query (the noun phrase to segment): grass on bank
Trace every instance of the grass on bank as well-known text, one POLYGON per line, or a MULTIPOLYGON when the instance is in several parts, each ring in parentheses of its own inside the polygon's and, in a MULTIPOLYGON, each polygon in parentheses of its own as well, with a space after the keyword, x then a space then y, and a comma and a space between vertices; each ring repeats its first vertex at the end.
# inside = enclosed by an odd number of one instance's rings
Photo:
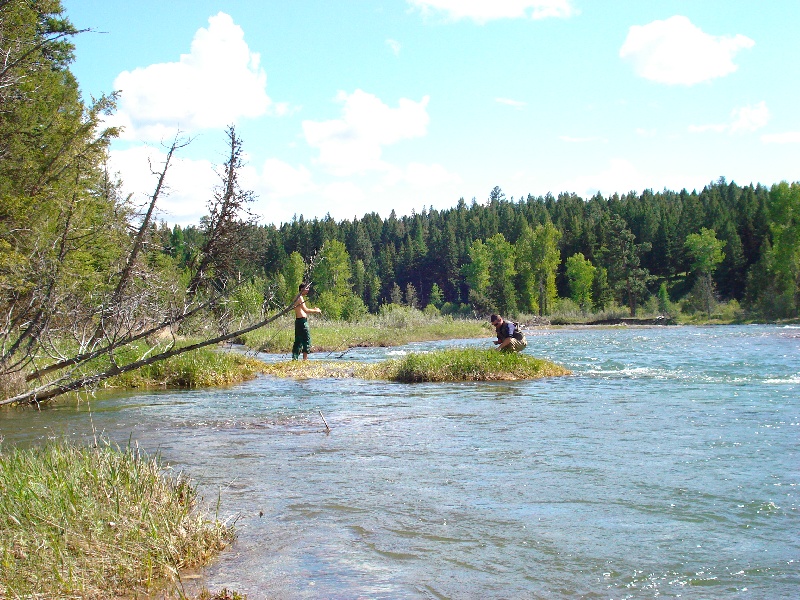
MULTIPOLYGON (((175 356, 170 358, 112 378, 104 382, 104 387, 117 388, 149 388, 156 387, 179 388, 193 388, 229 385, 248 380, 263 372, 264 363, 258 359, 235 352, 228 352, 219 348, 205 347, 175 356)), ((182 343, 189 344, 191 340, 182 343)))
POLYGON ((571 374, 567 369, 545 360, 518 353, 509 353, 486 349, 463 348, 441 350, 425 353, 410 353, 403 357, 372 364, 347 361, 286 361, 267 365, 267 373, 276 376, 302 379, 313 378, 349 378, 380 379, 405 383, 428 382, 493 381, 523 380, 571 374))
MULTIPOLYGON (((312 347, 314 352, 345 350, 350 347, 387 347, 401 345, 417 341, 427 341, 451 339, 465 339, 488 336, 492 333, 489 323, 471 319, 455 319, 451 316, 432 314, 406 307, 393 305, 377 315, 366 315, 356 322, 330 321, 314 316, 310 320, 312 347)), ((246 334, 242 340, 249 348, 269 353, 287 353, 291 351, 294 337, 294 317, 289 315, 264 328, 246 334)))
POLYGON ((199 512, 196 488, 182 475, 166 476, 159 458, 146 458, 134 449, 116 450, 107 445, 95 448, 82 447, 66 442, 50 442, 43 446, 25 450, 0 447, 0 597, 73 597, 90 598, 131 597, 163 589, 176 581, 179 570, 203 565, 232 540, 233 532, 229 525, 199 512))

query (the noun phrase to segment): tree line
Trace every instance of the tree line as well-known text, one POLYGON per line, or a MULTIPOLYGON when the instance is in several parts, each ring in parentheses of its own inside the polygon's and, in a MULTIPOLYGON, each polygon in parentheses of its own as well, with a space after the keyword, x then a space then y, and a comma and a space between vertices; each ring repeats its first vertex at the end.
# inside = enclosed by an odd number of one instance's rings
MULTIPOLYGON (((631 314, 650 298, 660 299, 662 306, 684 300, 687 306, 710 311, 712 301, 732 300, 764 319, 796 316, 800 302, 800 265, 799 184, 739 185, 721 178, 698 190, 632 192, 584 199, 572 193, 508 199, 499 187, 493 188, 484 202, 459 200, 455 207, 441 210, 431 208, 399 218, 393 210, 385 219, 375 212, 347 220, 293 218, 291 222, 274 225, 251 224, 242 240, 242 259, 236 266, 239 277, 254 278, 282 298, 288 297, 303 274, 309 271, 329 315, 340 316, 365 310, 376 311, 384 303, 401 303, 422 307, 430 305, 452 311, 462 306, 480 312, 551 314, 560 298, 569 298, 584 311, 603 310, 613 303, 627 307, 631 314)), ((157 234, 165 252, 182 266, 190 263, 193 252, 203 241, 201 226, 169 227, 162 223, 157 234)))

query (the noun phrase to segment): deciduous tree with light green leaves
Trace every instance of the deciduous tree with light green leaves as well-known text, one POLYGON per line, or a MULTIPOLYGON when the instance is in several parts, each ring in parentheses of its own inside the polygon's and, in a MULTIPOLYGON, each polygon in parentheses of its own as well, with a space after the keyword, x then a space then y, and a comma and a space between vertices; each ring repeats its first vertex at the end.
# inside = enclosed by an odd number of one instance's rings
POLYGON ((515 247, 508 242, 502 234, 498 233, 486 241, 486 247, 489 259, 489 283, 487 294, 492 306, 492 310, 505 314, 511 314, 517 310, 517 296, 514 281, 516 275, 515 260, 515 247))
POLYGON ((517 269, 520 275, 523 301, 527 308, 541 315, 549 314, 555 303, 557 297, 556 282, 556 272, 560 262, 560 251, 558 245, 561 238, 561 232, 549 221, 542 225, 537 225, 535 229, 525 227, 516 245, 517 269))
POLYGON ((715 301, 715 288, 712 276, 717 267, 723 260, 725 256, 722 250, 726 242, 717 239, 715 231, 705 228, 701 228, 700 232, 687 235, 685 243, 687 250, 692 259, 691 267, 697 278, 694 289, 694 296, 702 303, 709 318, 715 301))
POLYGON ((769 268, 775 280, 776 290, 783 298, 783 303, 790 313, 784 316, 796 316, 800 310, 800 182, 788 183, 784 181, 773 186, 770 191, 769 209, 771 218, 770 227, 772 246, 768 253, 769 268))
POLYGON ((566 273, 569 284, 571 299, 584 311, 589 311, 592 307, 592 289, 597 268, 580 253, 576 253, 568 258, 566 262, 566 273))
POLYGON ((344 244, 337 240, 327 240, 319 251, 316 262, 311 270, 311 279, 313 283, 313 287, 318 293, 316 303, 327 317, 337 319, 341 317, 347 299, 352 293, 350 282, 352 276, 349 255, 344 244))

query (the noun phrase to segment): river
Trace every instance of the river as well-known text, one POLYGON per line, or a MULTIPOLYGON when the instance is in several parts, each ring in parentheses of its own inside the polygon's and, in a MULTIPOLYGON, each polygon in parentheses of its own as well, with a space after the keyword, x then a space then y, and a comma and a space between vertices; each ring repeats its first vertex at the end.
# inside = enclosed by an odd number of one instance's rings
MULTIPOLYGON (((221 516, 237 515, 238 540, 192 583, 237 589, 253 600, 270 599, 730 598, 785 599, 800 597, 800 409, 800 327, 755 326, 543 329, 530 332, 527 352, 570 367, 572 376, 524 382, 409 385, 356 380, 282 380, 264 377, 232 388, 105 395, 86 402, 65 401, 43 410, 0 410, 0 433, 8 443, 29 444, 47 437, 89 438, 96 433, 126 445, 130 440, 192 476, 209 505, 218 503, 221 516)), ((456 345, 492 345, 485 339, 410 344, 399 348, 356 349, 343 358, 370 361, 406 352, 456 345)))

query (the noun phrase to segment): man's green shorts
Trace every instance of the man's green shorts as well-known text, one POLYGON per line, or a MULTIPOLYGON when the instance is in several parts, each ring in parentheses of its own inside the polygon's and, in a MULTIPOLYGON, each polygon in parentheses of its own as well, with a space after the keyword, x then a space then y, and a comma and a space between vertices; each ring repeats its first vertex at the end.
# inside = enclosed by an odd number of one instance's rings
POLYGON ((295 338, 292 350, 292 360, 298 360, 301 353, 310 353, 311 340, 307 317, 295 318, 295 338))

